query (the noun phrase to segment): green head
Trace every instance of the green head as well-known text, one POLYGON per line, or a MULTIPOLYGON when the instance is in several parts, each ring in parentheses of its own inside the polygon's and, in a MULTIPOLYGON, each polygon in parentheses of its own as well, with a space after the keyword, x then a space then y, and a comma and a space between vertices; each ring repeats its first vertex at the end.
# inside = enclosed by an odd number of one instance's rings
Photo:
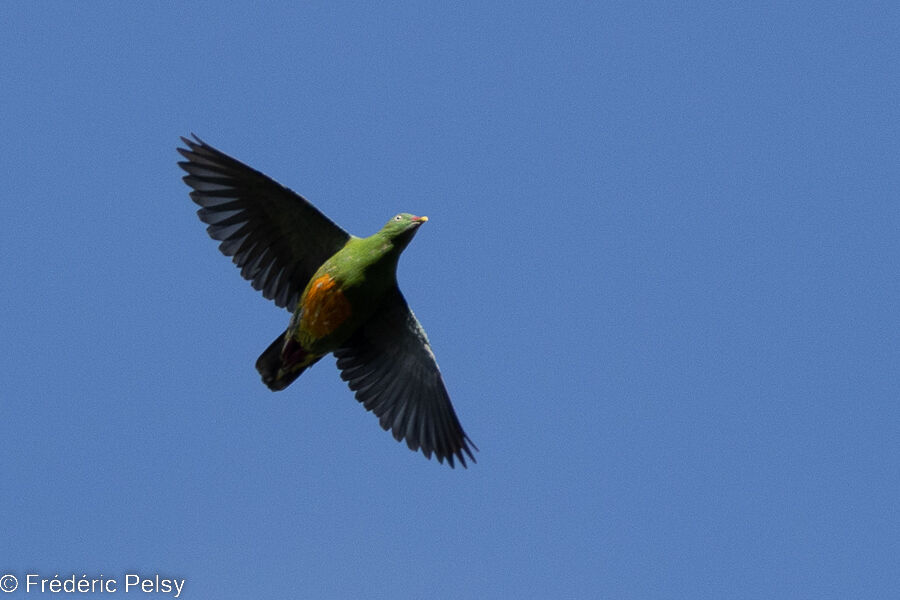
POLYGON ((402 251, 412 239, 420 225, 429 219, 426 217, 421 217, 406 213, 399 213, 389 220, 380 231, 379 234, 388 238, 394 248, 402 251))

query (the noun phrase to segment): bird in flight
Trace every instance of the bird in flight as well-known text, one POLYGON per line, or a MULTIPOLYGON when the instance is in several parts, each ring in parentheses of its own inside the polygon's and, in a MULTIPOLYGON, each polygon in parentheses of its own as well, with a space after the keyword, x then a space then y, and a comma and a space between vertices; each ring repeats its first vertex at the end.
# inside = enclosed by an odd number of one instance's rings
POLYGON ((263 381, 273 391, 283 390, 327 353, 334 353, 340 373, 361 404, 377 416, 382 427, 413 450, 453 466, 455 460, 465 468, 467 459, 476 462, 471 449, 477 450, 462 428, 454 410, 426 334, 399 289, 395 276, 399 257, 427 218, 399 212, 376 233, 363 239, 349 234, 299 195, 256 170, 210 146, 194 135, 192 139, 181 137, 185 147, 176 149, 186 159, 177 163, 187 174, 183 178, 211 238, 220 242, 219 249, 241 269, 241 275, 274 304, 293 312, 286 330, 272 342, 255 363, 263 381))

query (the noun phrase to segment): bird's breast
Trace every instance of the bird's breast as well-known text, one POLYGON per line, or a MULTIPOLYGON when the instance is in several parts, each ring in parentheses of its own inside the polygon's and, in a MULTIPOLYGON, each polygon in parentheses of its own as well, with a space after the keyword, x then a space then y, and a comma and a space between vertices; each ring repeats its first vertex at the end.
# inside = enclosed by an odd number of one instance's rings
POLYGON ((344 294, 338 281, 329 274, 323 274, 310 283, 308 290, 301 302, 301 317, 299 325, 302 330, 315 339, 321 339, 334 333, 351 315, 353 311, 350 303, 344 294))

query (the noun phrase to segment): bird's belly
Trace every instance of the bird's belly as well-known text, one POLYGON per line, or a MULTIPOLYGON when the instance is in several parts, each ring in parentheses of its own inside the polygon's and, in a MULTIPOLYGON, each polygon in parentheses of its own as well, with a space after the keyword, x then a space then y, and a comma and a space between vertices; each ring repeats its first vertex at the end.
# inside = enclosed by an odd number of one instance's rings
POLYGON ((300 330, 315 341, 320 341, 334 334, 352 315, 352 307, 337 281, 328 274, 324 274, 313 281, 301 302, 301 316, 299 326, 300 330))

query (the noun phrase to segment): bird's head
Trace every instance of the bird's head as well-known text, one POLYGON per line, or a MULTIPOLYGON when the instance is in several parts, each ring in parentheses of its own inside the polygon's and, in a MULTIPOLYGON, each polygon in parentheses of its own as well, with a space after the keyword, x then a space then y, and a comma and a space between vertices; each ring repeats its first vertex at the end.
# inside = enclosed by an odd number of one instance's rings
POLYGON ((402 249, 410 242, 419 226, 429 219, 426 217, 421 217, 406 213, 399 213, 390 219, 381 230, 381 233, 390 239, 393 246, 402 249))

